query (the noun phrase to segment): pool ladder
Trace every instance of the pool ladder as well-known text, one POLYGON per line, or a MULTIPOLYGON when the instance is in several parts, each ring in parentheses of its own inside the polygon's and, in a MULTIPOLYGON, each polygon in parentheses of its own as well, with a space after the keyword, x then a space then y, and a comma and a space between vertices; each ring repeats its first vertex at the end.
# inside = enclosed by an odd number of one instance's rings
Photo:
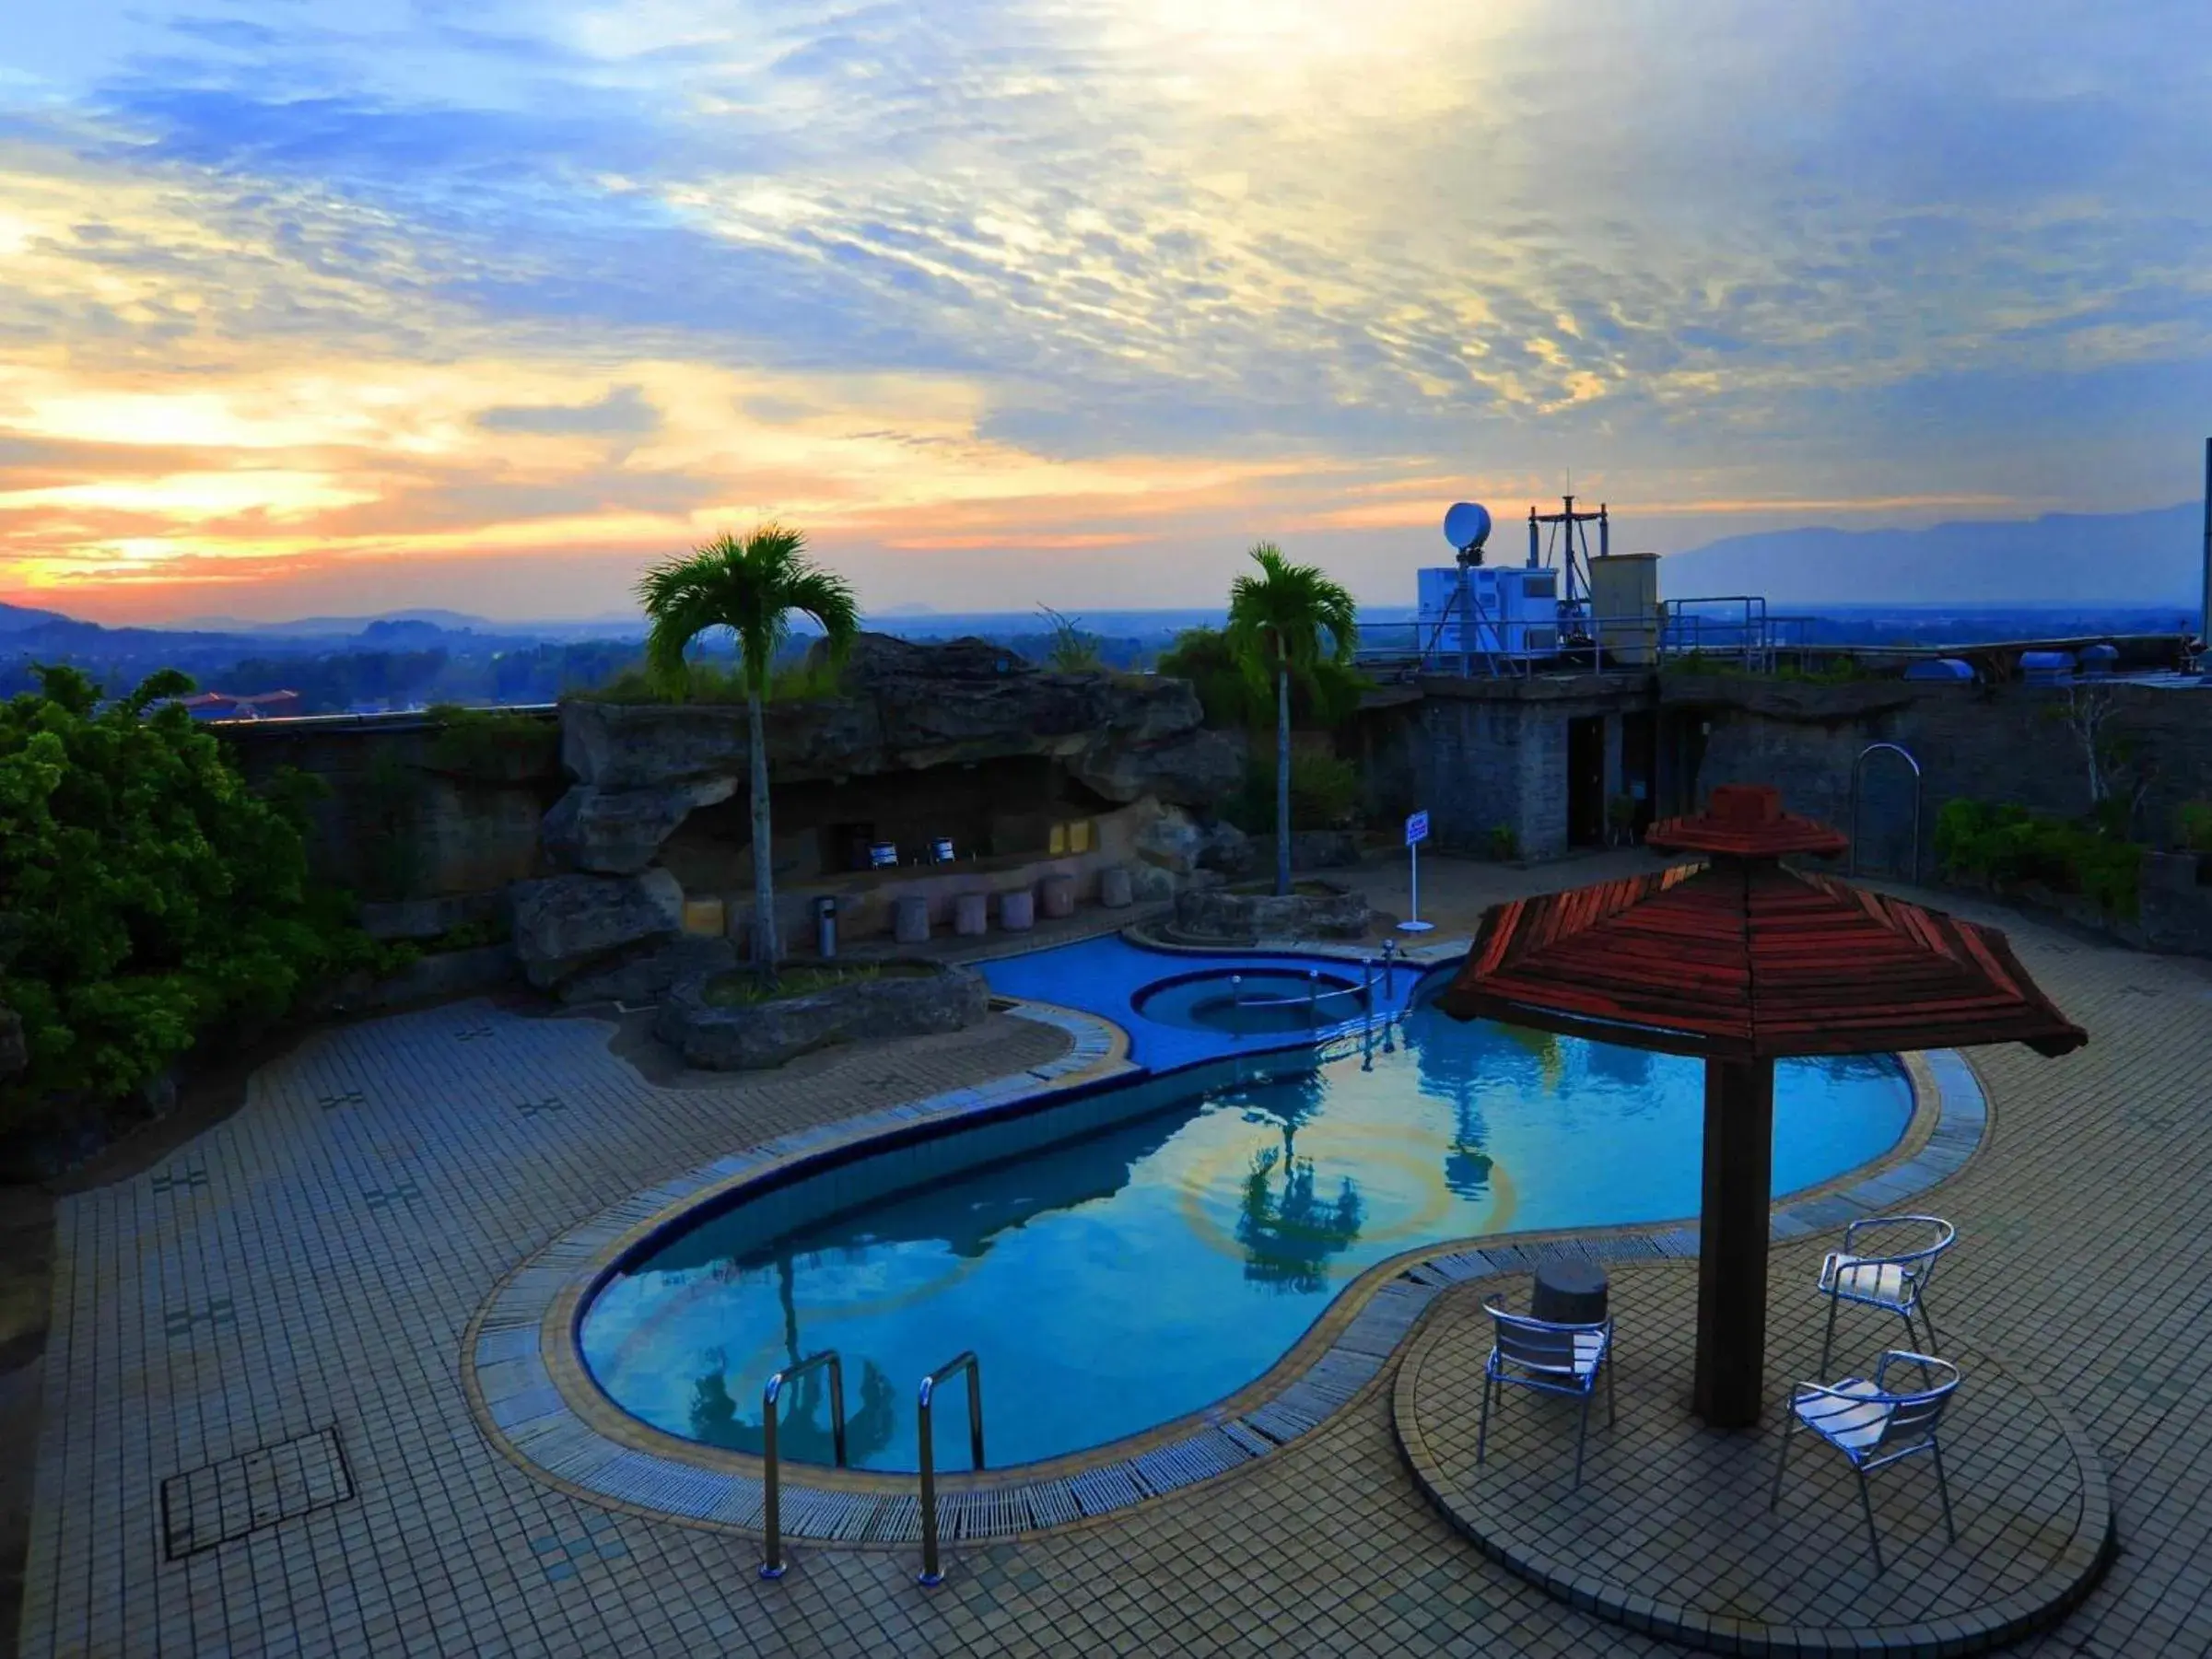
MULTIPOLYGON (((966 1374, 972 1466, 977 1471, 986 1467, 979 1359, 973 1350, 964 1351, 922 1378, 918 1392, 920 1506, 923 1562, 917 1583, 931 1588, 942 1583, 933 1438, 933 1399, 939 1385, 966 1374)), ((771 1375, 763 1390, 765 1557, 758 1572, 764 1580, 780 1579, 788 1570, 781 1548, 778 1424, 780 1397, 786 1384, 814 1368, 826 1366, 829 1375, 835 1465, 847 1466, 847 1433, 840 1356, 833 1349, 825 1349, 771 1375)))
POLYGON ((763 1410, 765 1477, 764 1483, 765 1558, 758 1571, 764 1581, 782 1578, 788 1567, 782 1557, 780 1527, 778 1422, 779 1398, 785 1384, 817 1367, 826 1365, 829 1374, 835 1466, 847 1466, 847 1432, 840 1358, 835 1349, 824 1349, 771 1376, 763 1388, 763 1410))
POLYGON ((973 1468, 979 1471, 985 1467, 983 1416, 979 1361, 974 1350, 966 1350, 921 1379, 918 1396, 920 1502, 923 1561, 917 1582, 925 1588, 935 1587, 943 1582, 940 1562, 932 1421, 933 1397, 938 1385, 965 1373, 968 1381, 968 1413, 973 1468))

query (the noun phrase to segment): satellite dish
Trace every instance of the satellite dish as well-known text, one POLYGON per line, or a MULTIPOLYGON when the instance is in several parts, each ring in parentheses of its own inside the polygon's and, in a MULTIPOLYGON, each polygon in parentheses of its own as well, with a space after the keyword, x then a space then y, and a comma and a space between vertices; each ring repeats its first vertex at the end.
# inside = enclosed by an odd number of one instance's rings
POLYGON ((1478 504, 1462 502, 1452 506, 1446 512, 1444 522, 1444 531, 1446 538, 1457 552, 1481 548, 1492 527, 1492 516, 1487 508, 1478 504))

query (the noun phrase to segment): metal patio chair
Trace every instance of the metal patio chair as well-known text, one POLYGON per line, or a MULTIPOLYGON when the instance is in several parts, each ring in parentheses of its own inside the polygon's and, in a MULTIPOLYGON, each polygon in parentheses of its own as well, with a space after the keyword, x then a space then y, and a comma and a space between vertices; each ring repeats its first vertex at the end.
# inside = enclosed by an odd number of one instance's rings
POLYGON ((1846 1379, 1837 1384, 1802 1383, 1795 1384, 1771 1499, 1770 1511, 1777 1507, 1793 1431, 1801 1422, 1846 1456, 1855 1470, 1878 1575, 1885 1567, 1866 1477, 1877 1468, 1925 1452, 1934 1463, 1947 1533, 1954 1545, 1957 1539, 1937 1435, 1941 1417, 1961 1377, 1950 1361, 1905 1350, 1888 1350, 1881 1356, 1872 1380, 1846 1379), (1925 1386, 1912 1393, 1891 1390, 1888 1377, 1893 1363, 1918 1366, 1925 1386))
POLYGON ((1608 1427, 1617 1420, 1611 1363, 1612 1321, 1580 1324, 1555 1323, 1509 1312, 1493 1297, 1483 1304, 1493 1319, 1493 1346, 1487 1361, 1478 1444, 1478 1465, 1486 1457, 1487 1430, 1493 1391, 1508 1385, 1580 1398, 1581 1409, 1576 1443, 1574 1484, 1578 1487, 1582 1472, 1589 1408, 1601 1368, 1605 1374, 1609 1404, 1608 1427))
POLYGON ((1909 1347, 1917 1349, 1922 1344, 1912 1315, 1918 1311, 1926 1330, 1926 1349, 1932 1354, 1940 1345, 1925 1293, 1940 1257, 1955 1243, 1956 1228, 1939 1218, 1923 1214, 1863 1219, 1847 1226, 1841 1249, 1828 1254, 1822 1262, 1818 1289, 1830 1302, 1819 1375, 1828 1377, 1838 1306, 1844 1301, 1896 1314, 1906 1323, 1909 1347), (1861 1236, 1879 1233, 1879 1252, 1854 1248, 1861 1236))

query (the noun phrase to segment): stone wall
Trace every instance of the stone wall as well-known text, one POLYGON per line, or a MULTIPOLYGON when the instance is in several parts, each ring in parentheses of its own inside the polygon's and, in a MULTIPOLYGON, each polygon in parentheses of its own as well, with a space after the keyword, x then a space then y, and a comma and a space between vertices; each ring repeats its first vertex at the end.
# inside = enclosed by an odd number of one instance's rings
MULTIPOLYGON (((1851 829, 1853 763, 1868 743, 1890 741, 1909 749, 1924 769, 1920 872, 1931 870, 1933 826, 1943 802, 1958 798, 2016 802, 2036 811, 2075 817, 2089 808, 2086 764, 2079 743, 2058 719, 2066 699, 2063 688, 2018 684, 1995 686, 1870 683, 1832 686, 1669 674, 1662 678, 1662 713, 1694 760, 1694 797, 1726 782, 1772 783, 1780 788, 1789 809, 1851 829)), ((2154 769, 2136 834, 2157 844, 2168 840, 2181 802, 2212 798, 2212 689, 2171 689, 2118 683, 2102 688, 2115 706, 2108 732, 2133 747, 2154 769)), ((1909 770, 1887 755, 1869 763, 1858 833, 1862 866, 1898 870, 1909 861, 1912 796, 1909 770)))
POLYGON ((1433 844, 1441 850, 1481 856, 1491 853, 1492 831, 1501 826, 1512 831, 1524 859, 1555 859, 1568 851, 1568 725, 1574 718, 1605 717, 1605 788, 1620 788, 1621 712, 1652 706, 1650 675, 1610 675, 1494 681, 1443 679, 1422 681, 1416 696, 1394 689, 1364 710, 1351 743, 1358 756, 1366 783, 1365 811, 1372 821, 1388 823, 1419 807, 1431 812, 1433 844))
POLYGON ((551 711, 537 717, 547 735, 534 754, 527 747, 456 757, 439 742, 441 724, 427 716, 371 717, 357 721, 240 722, 216 726, 251 782, 263 783, 281 767, 291 766, 322 780, 326 795, 310 808, 310 855, 317 872, 372 902, 459 899, 491 894, 541 869, 539 825, 544 812, 568 787, 556 758, 551 711))

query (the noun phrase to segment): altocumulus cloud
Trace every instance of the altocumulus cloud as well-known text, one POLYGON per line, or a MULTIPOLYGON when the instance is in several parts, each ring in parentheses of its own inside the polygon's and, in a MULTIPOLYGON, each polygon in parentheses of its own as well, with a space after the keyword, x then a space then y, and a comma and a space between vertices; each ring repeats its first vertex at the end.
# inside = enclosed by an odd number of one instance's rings
MULTIPOLYGON (((2161 494, 2145 438, 2201 403, 2212 334, 2211 38, 2194 6, 2157 0, 2102 14, 2046 0, 1930 7, 1878 0, 1834 14, 1726 0, 1671 7, 1311 0, 1200 8, 1157 0, 1075 7, 1042 0, 924 0, 916 6, 492 4, 360 13, 247 0, 169 22, 114 6, 34 30, 0 97, 0 251, 16 275, 0 333, 145 392, 169 366, 213 387, 266 385, 276 344, 343 389, 463 359, 507 366, 408 423, 377 414, 302 435, 322 471, 420 481, 434 454, 444 535, 459 506, 526 518, 532 478, 603 468, 606 498, 964 525, 980 537, 1044 533, 1060 464, 1134 504, 1145 475, 1211 456, 1242 478, 1306 478, 1296 510, 1387 519, 1370 492, 1444 474, 1532 492, 1565 461, 1640 499, 1941 497, 2102 507, 2161 494), (1942 442, 1895 419, 1922 386, 1941 396, 1942 442), (708 403, 751 424, 743 459, 708 440, 708 403), (638 363, 693 366, 698 396, 638 372, 638 363), (521 460, 470 450, 495 438, 543 442, 521 460), (516 395, 568 367, 572 393, 516 395)), ((0 418, 32 438, 60 391, 0 379, 0 418)), ((568 520, 592 492, 572 479, 544 501, 568 520)), ((1160 526, 1129 504, 1131 535, 1160 526)))

